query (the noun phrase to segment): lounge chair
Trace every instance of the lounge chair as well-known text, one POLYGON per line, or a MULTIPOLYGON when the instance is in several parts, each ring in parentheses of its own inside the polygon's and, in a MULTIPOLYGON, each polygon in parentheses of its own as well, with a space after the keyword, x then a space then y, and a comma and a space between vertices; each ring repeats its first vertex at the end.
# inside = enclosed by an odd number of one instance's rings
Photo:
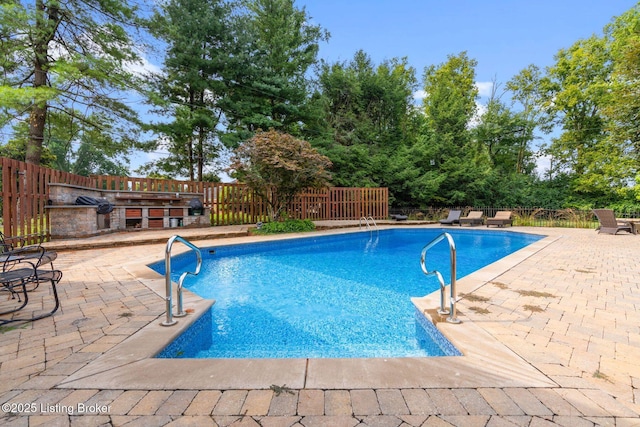
POLYGON ((469 224, 470 226, 477 225, 481 225, 484 223, 483 216, 483 212, 481 211, 470 211, 468 215, 465 217, 461 217, 459 220, 459 225, 461 226, 464 224, 469 224))
POLYGON ((486 223, 487 227, 494 225, 499 227, 503 227, 506 225, 512 225, 512 218, 511 220, 512 212, 510 211, 498 211, 494 217, 486 219, 486 223))
POLYGON ((600 226, 596 229, 600 233, 604 233, 616 235, 618 231, 626 231, 633 234, 633 229, 630 223, 624 221, 620 221, 616 219, 615 215, 613 210, 609 209, 594 209, 593 212, 599 220, 600 226))
POLYGON ((445 219, 439 220, 440 224, 449 225, 451 225, 459 223, 459 220, 461 215, 461 211, 459 210, 450 210, 447 218, 445 219))

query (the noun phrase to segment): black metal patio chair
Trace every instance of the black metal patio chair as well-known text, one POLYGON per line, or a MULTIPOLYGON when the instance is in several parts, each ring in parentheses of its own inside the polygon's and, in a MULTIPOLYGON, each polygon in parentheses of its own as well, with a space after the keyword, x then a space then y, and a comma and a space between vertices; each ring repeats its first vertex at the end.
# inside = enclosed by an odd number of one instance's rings
POLYGON ((33 315, 28 317, 20 316, 15 316, 7 318, 0 318, 0 325, 13 322, 38 320, 53 315, 58 309, 60 304, 56 286, 62 278, 62 272, 54 269, 38 268, 45 252, 44 248, 40 248, 39 256, 32 252, 25 252, 23 257, 18 253, 14 252, 10 255, 5 255, 0 273, 0 292, 4 291, 9 293, 8 301, 15 301, 15 303, 2 303, 2 306, 10 306, 0 309, 0 316, 11 315, 25 308, 29 302, 29 294, 37 289, 40 283, 49 282, 51 286, 54 303, 53 309, 47 312, 33 315))
POLYGON ((23 259, 30 258, 38 261, 37 267, 43 264, 50 264, 53 270, 53 262, 57 257, 57 252, 50 250, 43 249, 42 243, 44 239, 44 235, 35 234, 24 236, 7 236, 0 231, 0 262, 4 262, 8 256, 19 254, 23 259), (35 241, 38 243, 27 244, 28 241, 35 241), (41 254, 42 250, 45 252, 41 254))

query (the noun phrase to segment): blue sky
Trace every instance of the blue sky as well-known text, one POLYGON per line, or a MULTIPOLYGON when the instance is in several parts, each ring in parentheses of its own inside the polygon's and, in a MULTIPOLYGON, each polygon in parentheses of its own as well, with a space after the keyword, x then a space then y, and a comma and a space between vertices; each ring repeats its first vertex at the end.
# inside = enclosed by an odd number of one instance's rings
POLYGON ((460 0, 297 0, 295 4, 306 9, 314 24, 320 25, 331 33, 330 41, 322 44, 319 56, 330 62, 351 60, 356 50, 363 49, 377 65, 385 59, 406 56, 421 80, 425 66, 442 64, 449 55, 455 55, 463 51, 478 62, 476 72, 478 82, 490 82, 494 79, 503 85, 527 65, 534 64, 542 68, 553 64, 553 56, 559 49, 569 47, 580 38, 587 38, 594 34, 601 35, 604 27, 612 19, 633 7, 637 1, 624 0, 460 0))

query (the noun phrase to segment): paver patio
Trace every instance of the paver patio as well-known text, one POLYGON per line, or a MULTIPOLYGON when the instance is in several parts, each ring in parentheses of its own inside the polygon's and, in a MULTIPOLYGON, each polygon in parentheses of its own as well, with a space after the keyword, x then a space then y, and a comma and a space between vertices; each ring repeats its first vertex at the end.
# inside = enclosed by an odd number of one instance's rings
MULTIPOLYGON (((285 367, 244 378, 245 372, 228 372, 227 385, 263 378, 261 387, 221 387, 215 377, 221 366, 250 371, 261 365, 206 361, 197 369, 187 361, 174 361, 187 380, 178 378, 163 364, 149 365, 143 349, 132 348, 130 344, 171 332, 171 328, 157 327, 165 312, 163 281, 146 272, 145 263, 164 258, 165 243, 173 231, 130 233, 47 245, 60 251, 55 266, 65 273, 59 287, 62 308, 53 316, 33 323, 2 328, 0 335, 0 426, 68 425, 215 426, 447 426, 545 426, 640 425, 640 294, 640 237, 623 233, 615 236, 598 234, 592 230, 516 227, 512 230, 550 235, 545 244, 512 262, 504 271, 491 270, 460 282, 459 326, 440 322, 439 327, 466 354, 456 361, 374 360, 342 362, 314 360, 304 362, 301 386, 269 382, 285 367), (78 250, 73 248, 108 245, 122 246, 78 250), (139 351, 138 359, 131 361, 125 357, 139 351), (477 367, 464 361, 483 360, 477 367), (203 372, 213 372, 209 380, 203 372)), ((221 244, 218 234, 226 236, 225 242, 246 241, 242 227, 222 227, 203 230, 180 230, 180 234, 202 247, 221 244)), ((428 311, 435 307, 431 298, 422 301, 428 311)), ((199 308, 197 299, 189 298, 186 303, 199 308)))

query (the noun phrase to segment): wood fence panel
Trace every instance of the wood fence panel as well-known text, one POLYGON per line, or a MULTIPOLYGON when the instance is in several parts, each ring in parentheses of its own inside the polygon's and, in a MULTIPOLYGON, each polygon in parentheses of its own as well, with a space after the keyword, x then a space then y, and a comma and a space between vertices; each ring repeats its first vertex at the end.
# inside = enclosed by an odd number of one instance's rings
POLYGON ((17 227, 17 211, 18 207, 17 200, 17 183, 15 178, 17 173, 15 166, 16 161, 3 158, 2 167, 3 203, 3 218, 4 234, 10 236, 16 235, 15 231, 17 227))
POLYGON ((302 219, 321 220, 328 219, 327 214, 328 209, 329 191, 328 189, 309 189, 296 197, 289 208, 289 216, 298 219, 302 219))
POLYGON ((43 193, 38 193, 38 182, 42 176, 37 171, 33 164, 27 164, 25 174, 22 178, 23 199, 24 217, 23 221, 25 233, 28 235, 36 233, 38 229, 37 224, 43 225, 43 222, 38 208, 42 200, 42 196, 47 196, 43 193), (28 179, 28 177, 37 178, 35 179, 28 179))
MULTIPOLYGON (((328 189, 309 189, 297 196, 287 208, 287 214, 290 218, 318 220, 356 220, 364 216, 371 216, 375 219, 384 219, 388 217, 388 190, 384 188, 330 188, 328 189)), ((232 183, 218 183, 208 192, 211 196, 205 197, 205 206, 210 207, 212 214, 212 225, 248 224, 268 220, 268 212, 266 202, 254 194, 245 185, 232 183)))
MULTIPOLYGON (((2 172, 2 218, 3 233, 8 236, 44 235, 45 239, 49 234, 49 216, 46 208, 49 199, 48 184, 52 182, 73 184, 91 187, 95 182, 90 178, 50 169, 7 158, 1 158, 2 172)), ((27 243, 36 243, 38 237, 28 238, 27 243)))
POLYGON ((344 220, 351 220, 370 216, 376 219, 386 219, 388 216, 388 188, 331 188, 329 196, 329 214, 327 219, 344 220))
POLYGON ((214 188, 212 194, 213 198, 208 206, 211 208, 212 216, 212 225, 218 225, 244 224, 257 222, 255 218, 257 213, 253 195, 246 186, 239 184, 218 183, 214 188))
POLYGON ((175 180, 135 177, 108 176, 100 175, 93 175, 90 177, 96 180, 96 188, 99 189, 119 191, 143 191, 166 192, 176 192, 180 193, 189 192, 198 193, 203 192, 207 183, 175 180))

